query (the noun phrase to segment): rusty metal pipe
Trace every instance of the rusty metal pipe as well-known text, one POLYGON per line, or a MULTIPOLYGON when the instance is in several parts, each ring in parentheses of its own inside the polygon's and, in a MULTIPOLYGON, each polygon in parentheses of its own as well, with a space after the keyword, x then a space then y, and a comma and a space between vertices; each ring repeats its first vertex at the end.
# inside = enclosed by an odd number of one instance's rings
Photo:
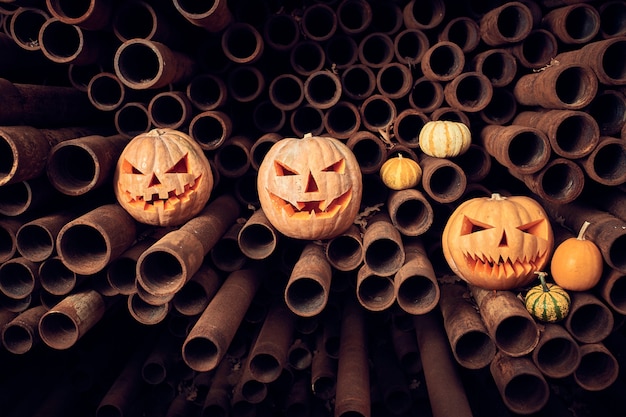
POLYGON ((408 95, 413 84, 413 76, 411 70, 405 65, 398 62, 390 62, 379 69, 376 76, 376 83, 378 91, 383 95, 393 100, 400 99, 408 95))
POLYGON ((89 30, 95 31, 105 29, 109 23, 113 13, 113 5, 106 1, 100 0, 85 0, 77 4, 73 1, 59 0, 46 0, 46 5, 47 9, 51 14, 64 23, 70 25, 74 25, 89 30))
POLYGON ((606 304, 593 294, 586 292, 574 292, 570 295, 571 301, 570 312, 564 322, 564 326, 575 339, 581 344, 588 343, 597 343, 602 341, 610 334, 613 329, 615 321, 613 314, 606 304))
POLYGON ((412 315, 425 314, 433 309, 439 303, 440 295, 439 285, 432 264, 428 258, 422 241, 418 238, 416 238, 405 241, 404 246, 406 255, 405 262, 394 276, 394 284, 397 303, 402 310, 412 315))
POLYGON ((21 225, 16 234, 16 240, 17 248, 21 255, 32 262, 41 262, 47 259, 55 253, 55 244, 58 233, 65 224, 77 216, 71 211, 63 210, 47 215, 42 216, 21 225))
POLYGON ((523 75, 515 82, 513 92, 519 104, 527 106, 539 106, 550 109, 560 109, 579 110, 589 105, 597 93, 599 81, 591 67, 579 62, 568 63, 559 61, 559 63, 549 66, 542 71, 523 75))
POLYGON ((325 63, 325 52, 320 44, 310 39, 301 40, 294 45, 290 52, 290 67, 298 74, 306 77, 322 69, 325 63))
POLYGON ((488 152, 481 146, 476 143, 472 143, 467 151, 463 154, 452 159, 464 172, 468 183, 466 190, 473 184, 478 184, 488 176, 491 170, 492 160, 488 152))
POLYGON ((423 366, 424 376, 433 417, 441 417, 453 415, 458 416, 472 416, 467 396, 454 362, 441 320, 439 310, 434 310, 426 314, 414 316, 413 319, 416 337, 423 366))
POLYGON ((204 150, 209 151, 218 149, 232 134, 233 124, 230 116, 225 112, 218 110, 208 110, 196 114, 192 119, 189 125, 189 134, 204 150))
POLYGON ((378 213, 369 220, 363 238, 364 261, 374 274, 382 276, 393 276, 401 267, 405 261, 405 253, 403 244, 400 233, 394 226, 388 214, 386 213, 378 213))
POLYGON ((253 298, 261 284, 261 270, 241 269, 230 274, 222 285, 189 333, 182 346, 183 359, 189 367, 199 372, 209 371, 216 368, 223 358, 236 333, 253 298))
POLYGON ((303 137, 305 134, 310 133, 315 136, 321 134, 324 128, 323 120, 324 114, 322 110, 314 106, 307 103, 292 111, 290 118, 290 127, 297 137, 303 137))
POLYGON ((88 276, 77 274, 65 266, 59 256, 51 256, 39 264, 38 273, 39 280, 43 289, 50 295, 58 297, 65 296, 71 292, 87 279, 88 276))
POLYGON ((619 57, 623 56, 626 48, 626 40, 623 36, 589 43, 577 50, 565 52, 558 54, 556 59, 564 65, 572 65, 576 63, 580 65, 585 65, 592 69, 601 84, 610 85, 622 85, 626 84, 626 71, 624 65, 619 57))
POLYGON ((417 78, 414 82, 413 87, 408 97, 409 103, 411 107, 423 113, 431 113, 436 109, 440 108, 444 101, 444 88, 441 82, 430 79, 424 76, 417 78))
POLYGON ((503 88, 493 88, 493 96, 491 100, 483 110, 478 113, 480 117, 486 124, 501 125, 509 124, 513 120, 516 115, 518 110, 517 103, 513 94, 509 89, 503 88))
POLYGON ((304 84, 301 78, 291 73, 277 75, 270 83, 268 89, 268 95, 271 102, 277 107, 285 111, 293 110, 299 106, 304 99, 304 84))
POLYGON ((127 307, 130 314, 137 322, 146 325, 155 325, 164 321, 171 309, 171 303, 167 301, 159 303, 153 300, 147 301, 137 292, 136 292, 127 296, 127 307))
POLYGON ((357 63, 345 69, 341 74, 342 92, 349 98, 356 100, 363 100, 370 96, 374 93, 376 86, 376 76, 371 68, 364 64, 357 63))
POLYGON ((430 42, 423 30, 406 28, 393 36, 395 58, 399 63, 409 65, 415 65, 419 64, 426 51, 430 46, 430 42))
POLYGON ((237 64, 252 64, 256 62, 262 57, 264 49, 264 40, 260 32, 251 24, 243 22, 233 22, 221 33, 221 46, 224 53, 227 58, 237 64))
POLYGON ((437 202, 442 203, 449 203, 458 200, 463 194, 467 185, 467 178, 463 170, 454 162, 448 159, 442 158, 436 158, 425 155, 420 156, 419 163, 422 168, 422 186, 427 195, 437 202))
POLYGON ((283 137, 281 134, 273 132, 263 134, 255 140, 250 149, 250 160, 251 166, 253 170, 257 171, 263 159, 269 150, 277 141, 282 139, 283 137))
POLYGON ((23 224, 22 220, 11 218, 2 218, 0 221, 0 262, 4 263, 14 257, 17 252, 17 233, 23 224))
POLYGON ((530 69, 540 69, 550 64, 556 56, 558 52, 558 41, 551 31, 544 29, 534 29, 524 40, 507 48, 521 66, 530 69))
POLYGON ((303 87, 305 100, 311 105, 317 108, 324 110, 328 109, 335 105, 340 100, 342 92, 342 85, 339 76, 331 72, 323 70, 319 70, 309 75, 304 82, 303 87))
POLYGON ((331 68, 335 68, 339 70, 345 70, 354 65, 355 65, 358 59, 358 44, 354 38, 346 34, 336 35, 327 41, 324 47, 324 51, 327 61, 330 62, 331 68))
POLYGON ((39 34, 38 41, 41 47, 41 51, 50 61, 60 64, 88 65, 96 63, 104 57, 111 55, 110 38, 104 35, 82 28, 78 26, 65 23, 55 17, 50 17, 41 27, 39 34))
POLYGON ((193 106, 202 112, 205 111, 215 110, 225 105, 228 98, 228 91, 226 83, 223 78, 211 73, 203 73, 197 75, 190 80, 185 90, 187 96, 193 106))
POLYGON ((360 130, 355 133, 347 140, 346 144, 355 156, 361 168, 362 174, 370 174, 377 173, 387 157, 387 149, 384 142, 374 132, 367 130, 360 130))
POLYGON ((117 204, 105 204, 82 215, 68 223, 59 231, 56 241, 56 249, 64 264, 71 270, 79 274, 86 275, 94 274, 102 270, 114 259, 130 247, 136 238, 137 226, 133 218, 117 204))
POLYGON ((94 290, 90 289, 86 289, 68 295, 51 309, 44 313, 39 322, 38 328, 40 336, 44 343, 54 349, 60 350, 69 349, 103 318, 109 306, 104 297, 94 290))
POLYGON ((489 48, 474 55, 471 61, 471 65, 474 71, 481 73, 489 79, 493 87, 504 87, 509 85, 516 77, 518 65, 514 55, 506 49, 500 48, 489 48))
POLYGON ((253 125, 260 131, 264 133, 278 132, 284 127, 287 118, 284 110, 274 105, 269 98, 256 103, 252 112, 253 125))
POLYGON ((332 107, 326 110, 323 118, 324 126, 330 136, 339 139, 348 139, 354 135, 361 128, 361 115, 357 106, 350 101, 340 100, 332 107))
POLYGON ((626 122, 625 118, 621 116, 626 110, 626 97, 622 91, 606 88, 599 92, 592 102, 591 102, 587 111, 594 118, 598 125, 602 136, 615 136, 619 137, 622 128, 626 122))
POLYGON ((347 231, 329 240, 325 250, 326 258, 331 266, 341 271, 352 271, 358 268, 363 261, 363 245, 360 231, 356 225, 351 225, 347 231))
POLYGON ((519 357, 529 354, 538 344, 540 333, 536 323, 517 297, 511 291, 489 291, 470 285, 470 290, 476 302, 481 316, 492 339, 500 351, 511 357, 519 357))
POLYGON ((166 43, 169 45, 178 45, 181 43, 180 28, 174 28, 171 17, 166 14, 166 10, 142 0, 121 4, 115 8, 114 16, 111 23, 111 29, 117 38, 122 42, 135 38, 142 38, 166 43))
POLYGON ((234 17, 225 0, 216 0, 204 5, 199 5, 192 1, 184 0, 173 0, 173 4, 178 12, 193 25, 200 27, 212 33, 218 33, 230 25, 234 19, 234 17))
POLYGON ((157 241, 153 238, 147 237, 134 243, 124 252, 110 262, 106 269, 106 277, 111 287, 118 291, 121 295, 130 295, 136 291, 136 267, 139 256, 153 244, 157 241))
POLYGON ((20 256, 11 259, 0 265, 0 292, 6 296, 13 299, 23 299, 30 295, 40 287, 39 275, 38 268, 39 264, 20 256))
POLYGON ((443 319, 443 323, 454 358, 462 366, 469 369, 481 369, 486 367, 493 359, 497 350, 495 345, 479 313, 472 302, 467 298, 469 292, 466 286, 458 284, 446 284, 440 286, 440 307, 443 319))
POLYGON ((498 162, 512 171, 522 174, 530 174, 535 173, 544 168, 550 159, 551 153, 551 149, 549 140, 546 134, 539 129, 521 125, 512 124, 508 126, 489 125, 484 127, 480 133, 480 137, 481 143, 487 152, 495 158, 498 162))
POLYGON ((562 44, 571 45, 578 45, 587 43, 594 39, 600 30, 600 17, 599 13, 595 7, 591 5, 583 3, 572 4, 554 9, 547 12, 543 17, 541 22, 543 26, 556 36, 562 44))
POLYGON ((250 349, 248 366, 250 374, 254 379, 263 383, 268 384, 277 380, 280 376, 283 369, 288 363, 288 352, 293 339, 294 332, 295 316, 282 302, 278 301, 271 305, 257 336, 256 339, 250 349))
POLYGON ((246 263, 248 259, 243 253, 238 242, 238 236, 243 226, 241 223, 235 222, 216 243, 209 252, 209 256, 213 263, 219 270, 227 272, 232 272, 243 267, 246 263))
POLYGON ((122 82, 131 89, 142 90, 160 88, 169 84, 188 81, 192 78, 196 70, 196 62, 184 53, 173 50, 164 43, 138 38, 134 38, 123 43, 115 51, 113 62, 115 73, 122 82))
POLYGON ((37 40, 42 26, 48 20, 50 16, 47 11, 34 7, 19 7, 12 15, 9 24, 9 29, 8 33, 17 45, 21 48, 30 51, 37 51, 41 49, 41 46, 37 40))
POLYGON ((317 3, 305 8, 303 13, 300 24, 304 35, 307 39, 311 39, 315 42, 323 42, 329 40, 336 32, 338 28, 338 18, 335 10, 328 5, 323 3, 317 3))
POLYGON ((325 348, 326 340, 325 331, 318 331, 315 338, 315 348, 313 351, 311 366, 311 391, 314 396, 323 400, 327 400, 333 398, 336 392, 337 372, 337 358, 330 355, 325 348))
POLYGON ((297 315, 303 317, 310 317, 315 316, 321 312, 325 307, 328 301, 332 275, 332 269, 325 255, 324 250, 321 246, 313 242, 306 244, 293 268, 285 288, 284 295, 285 302, 291 311, 297 315))
POLYGON ((461 47, 462 51, 466 54, 473 52, 478 46, 481 40, 479 23, 467 16, 458 16, 447 22, 438 35, 438 41, 449 41, 457 44, 461 47))
POLYGON ((446 12, 446 6, 443 0, 432 0, 424 1, 412 0, 404 6, 402 10, 403 22, 407 28, 424 30, 428 29, 432 29, 438 26, 444 19, 446 12))
POLYGON ((572 110, 549 110, 545 111, 524 111, 518 114, 512 123, 536 128, 544 132, 549 139, 551 147, 555 154, 570 159, 579 159, 586 156, 594 150, 598 144, 600 136, 599 126, 596 120, 587 112, 572 110))
POLYGON ((390 192, 387 202, 389 215, 392 222, 402 235, 407 236, 419 236, 429 230, 434 220, 434 212, 432 206, 424 194, 420 191, 413 188, 403 190, 390 192))
POLYGON ((237 236, 237 241, 241 251, 244 255, 252 259, 260 260, 268 257, 275 251, 279 238, 279 233, 269 221, 260 207, 250 216, 240 230, 237 236))
POLYGON ((581 356, 579 345, 567 330, 561 324, 547 323, 541 333, 538 344, 531 354, 532 361, 544 376, 551 378, 564 378, 570 375, 580 366, 581 356))
POLYGON ((529 357, 514 357, 506 355, 502 352, 498 352, 495 357, 490 366, 490 371, 503 401, 507 408, 511 411, 515 413, 528 415, 539 411, 545 407, 550 397, 550 389, 544 377, 529 357))
POLYGON ((205 256, 234 222, 239 215, 240 210, 238 202, 231 195, 222 195, 213 200, 195 217, 185 223, 178 229, 167 233, 150 247, 141 254, 137 262, 137 282, 149 293, 155 296, 173 295, 198 271, 205 256))
MULTIPOLYGON (((424 125, 431 119, 422 111, 413 107, 404 109, 398 113, 393 123, 393 132, 398 143, 409 148, 416 149, 419 147, 419 133, 424 125)), ((409 96, 409 101, 413 101, 412 96, 409 96)))
POLYGON ((410 391, 406 381, 404 370, 395 356, 390 341, 380 341, 373 347, 371 357, 377 384, 381 392, 382 401, 386 409, 394 415, 401 415, 409 411, 412 405, 412 400, 410 391))
POLYGON ((626 145, 623 139, 605 136, 601 136, 597 147, 586 157, 580 161, 585 173, 593 180, 600 184, 608 186, 616 186, 622 184, 626 179, 626 145))
POLYGON ((398 114, 396 103, 390 98, 381 94, 375 94, 368 97, 361 103, 360 107, 361 119, 364 127, 370 131, 378 133, 379 129, 389 129, 391 124, 398 114))
POLYGON ((227 84, 229 96, 230 97, 240 103, 249 103, 259 98, 264 91, 266 84, 265 76, 256 65, 241 65, 236 67, 228 73, 227 84))
POLYGON ((598 286, 598 293, 602 300, 612 309, 618 313, 622 314, 626 314, 626 307, 625 282, 626 274, 623 273, 612 268, 607 268, 598 286))
POLYGON ((350 36, 354 36, 367 31, 373 19, 373 13, 372 8, 368 2, 364 0, 342 0, 337 6, 336 12, 338 25, 343 32, 350 36))
POLYGON ((617 360, 613 354, 609 351, 603 343, 589 343, 580 346, 581 361, 578 367, 575 371, 573 375, 575 381, 579 386, 588 391, 600 391, 609 387, 616 381, 619 375, 619 365, 617 360))
POLYGON ((63 196, 51 186, 45 175, 32 179, 0 186, 0 214, 12 217, 19 216, 25 214, 35 213, 45 205, 49 205, 52 200, 56 204, 63 201, 63 196))
POLYGON ((420 62, 423 75, 430 80, 440 82, 447 82, 452 80, 458 76, 463 72, 465 64, 465 55, 460 46, 449 41, 439 41, 430 47, 424 54, 420 62))
POLYGON ((227 138, 216 151, 213 156, 213 162, 220 175, 226 178, 240 178, 250 169, 250 152, 253 142, 249 137, 242 135, 234 135, 227 138))
POLYGON ((125 102, 132 101, 128 98, 133 94, 129 94, 126 87, 114 73, 106 72, 101 72, 92 77, 88 83, 87 88, 88 97, 92 105, 96 108, 103 111, 114 111, 121 107, 125 102))
POLYGON ((296 45, 300 38, 300 30, 299 23, 293 15, 286 13, 275 13, 269 15, 263 26, 263 33, 262 33, 264 41, 269 47, 277 51, 284 52, 289 51, 296 45))
POLYGON ((481 37, 483 41, 490 46, 497 46, 519 42, 526 38, 533 28, 533 17, 529 8, 525 4, 516 1, 507 3, 488 11, 479 21, 481 37))
POLYGON ((363 264, 357 271, 356 286, 356 297, 362 307, 369 311, 380 312, 388 309, 396 302, 396 296, 394 287, 393 276, 388 276, 379 274, 372 270, 367 264, 363 264))
POLYGON ((192 277, 174 296, 172 301, 172 305, 176 311, 185 316, 193 317, 202 313, 217 292, 222 282, 222 280, 216 271, 208 264, 203 264, 197 272, 192 277))
POLYGON ((117 161, 129 139, 122 135, 105 136, 91 135, 64 141, 52 147, 48 156, 47 175, 52 186, 62 193, 71 196, 81 195, 100 187, 109 182, 112 177, 117 161))
POLYGON ((18 355, 27 353, 36 345, 41 341, 38 331, 38 324, 42 316, 48 309, 41 305, 37 305, 26 310, 20 313, 10 321, 3 325, 1 337, 3 346, 10 352, 18 355))
POLYGON ((525 174, 521 175, 517 172, 510 171, 514 176, 523 181, 530 190, 541 197, 543 200, 560 204, 566 204, 572 202, 580 196, 584 188, 585 180, 585 175, 581 167, 575 161, 565 158, 559 157, 551 160, 538 172, 531 174, 525 174))
POLYGON ((599 33, 602 38, 607 39, 624 35, 626 34, 626 27, 623 22, 625 21, 626 13, 626 6, 619 1, 608 1, 598 6, 598 12, 600 16, 600 28, 599 33))
POLYGON ((491 102, 493 95, 493 88, 489 78, 480 72, 471 71, 462 73, 446 84, 444 88, 444 96, 447 103, 452 107, 468 113, 475 113, 485 109, 487 105, 491 102))
POLYGON ((185 92, 181 91, 166 91, 157 94, 148 102, 148 112, 150 119, 152 125, 158 128, 162 128, 181 129, 187 126, 193 115, 193 110, 192 105, 185 92))
POLYGON ((150 121, 147 105, 141 102, 133 102, 135 101, 125 103, 115 111, 114 122, 116 129, 118 133, 127 137, 130 139, 142 133, 148 132, 152 128, 150 121))

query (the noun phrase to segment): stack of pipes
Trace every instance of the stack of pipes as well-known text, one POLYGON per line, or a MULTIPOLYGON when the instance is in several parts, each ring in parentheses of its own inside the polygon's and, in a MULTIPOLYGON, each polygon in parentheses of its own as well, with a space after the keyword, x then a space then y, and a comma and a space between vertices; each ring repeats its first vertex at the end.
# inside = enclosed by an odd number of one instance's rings
POLYGON ((626 1, 540 0, 457 2, 449 0, 285 0, 281 1, 219 0, 198 4, 184 0, 0 0, 0 93, 0 305, 1 343, 0 407, 12 416, 95 415, 195 416, 240 415, 336 416, 409 415, 457 416, 534 414, 548 409, 567 416, 581 397, 609 416, 611 403, 592 396, 618 400, 623 332, 619 329, 626 316, 626 211, 626 1), (530 316, 514 291, 485 291, 453 278, 441 252, 441 232, 449 214, 463 200, 496 192, 532 195, 546 208, 561 241, 592 219, 587 235, 603 252, 605 273, 595 289, 572 294, 571 314, 562 322, 542 325, 530 316), (352 150, 360 164, 364 185, 361 213, 349 230, 326 241, 301 241, 281 235, 262 213, 256 189, 256 173, 267 151, 276 141, 308 134, 337 137, 352 150), (112 171, 129 140, 154 128, 176 128, 196 140, 213 166, 216 182, 210 202, 198 215, 178 227, 153 227, 138 223, 115 202, 112 171), (468 153, 454 158, 430 158, 419 149, 419 131, 431 119, 464 122, 473 134, 468 153), (424 173, 419 184, 409 190, 391 191, 380 182, 379 170, 386 159, 400 153, 419 161, 424 173))

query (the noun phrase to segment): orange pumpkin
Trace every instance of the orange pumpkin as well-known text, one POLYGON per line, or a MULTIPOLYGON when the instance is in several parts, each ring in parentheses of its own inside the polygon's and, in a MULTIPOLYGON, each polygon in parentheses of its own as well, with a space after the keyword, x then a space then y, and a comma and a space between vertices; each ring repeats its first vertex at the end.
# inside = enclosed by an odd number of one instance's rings
POLYGON ((551 262, 551 271, 554 281, 560 286, 565 289, 575 291, 585 291, 591 289, 600 281, 603 272, 604 260, 601 252, 594 242, 585 239, 585 234, 590 223, 585 221, 579 232, 577 237, 571 237, 565 240, 558 245, 555 250, 551 262))
POLYGON ((169 226, 180 225, 193 217, 203 209, 210 197, 214 183, 211 166, 202 149, 192 138, 181 132, 166 128, 159 128, 136 136, 127 144, 119 158, 114 177, 115 195, 120 205, 134 218, 139 222, 157 226, 169 226))
POLYGON ((260 204, 266 216, 273 226, 284 235, 297 239, 312 240, 332 238, 346 231, 353 223, 359 211, 362 193, 362 177, 358 161, 350 149, 342 142, 334 138, 313 136, 308 134, 303 138, 285 138, 278 141, 267 152, 258 169, 257 186, 260 204))
POLYGON ((384 162, 380 169, 380 175, 383 182, 387 187, 393 190, 402 190, 414 187, 418 184, 422 176, 422 169, 416 161, 410 158, 404 158, 401 153, 394 157, 390 158, 384 162))
POLYGON ((547 214, 537 202, 529 197, 523 196, 504 197, 494 192, 491 197, 477 197, 461 203, 451 215, 446 223, 442 236, 442 249, 447 263, 458 276, 473 285, 487 290, 508 290, 527 285, 534 279, 534 272, 542 269, 548 261, 554 245, 554 236, 547 214))

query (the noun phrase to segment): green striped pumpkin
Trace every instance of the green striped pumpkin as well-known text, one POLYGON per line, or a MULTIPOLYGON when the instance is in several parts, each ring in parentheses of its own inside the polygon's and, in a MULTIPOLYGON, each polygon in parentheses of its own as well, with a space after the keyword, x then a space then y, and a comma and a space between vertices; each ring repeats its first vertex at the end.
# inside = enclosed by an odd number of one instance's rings
POLYGON ((556 322, 566 317, 569 312, 570 304, 571 300, 569 294, 562 288, 555 284, 545 282, 546 272, 537 273, 541 282, 540 284, 531 288, 527 293, 525 299, 525 307, 532 316, 539 320, 546 322, 556 322))

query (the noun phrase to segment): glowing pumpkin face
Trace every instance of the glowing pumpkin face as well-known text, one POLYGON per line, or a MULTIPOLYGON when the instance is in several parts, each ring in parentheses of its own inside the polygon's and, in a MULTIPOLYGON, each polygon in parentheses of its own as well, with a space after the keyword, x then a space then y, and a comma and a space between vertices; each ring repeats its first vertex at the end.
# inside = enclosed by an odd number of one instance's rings
POLYGON ((273 226, 283 234, 293 238, 308 240, 326 239, 339 235, 348 229, 353 222, 359 210, 362 192, 362 179, 359 164, 351 151, 345 144, 334 138, 306 135, 303 139, 289 138, 281 139, 270 148, 259 167, 257 183, 259 198, 264 213, 273 226))
POLYGON ((480 288, 491 290, 503 290, 512 289, 526 285, 533 280, 535 271, 541 271, 548 261, 554 245, 554 239, 551 225, 543 208, 533 199, 523 196, 503 197, 494 193, 491 198, 483 197, 471 199, 459 205, 449 218, 442 235, 442 247, 445 258, 451 268, 460 278, 480 288))
POLYGON ((116 168, 114 180, 116 197, 121 206, 134 218, 142 223, 158 226, 169 226, 182 224, 200 212, 207 203, 213 187, 213 177, 210 164, 199 145, 190 137, 176 130, 163 128, 141 134, 131 140, 121 154, 116 168))

